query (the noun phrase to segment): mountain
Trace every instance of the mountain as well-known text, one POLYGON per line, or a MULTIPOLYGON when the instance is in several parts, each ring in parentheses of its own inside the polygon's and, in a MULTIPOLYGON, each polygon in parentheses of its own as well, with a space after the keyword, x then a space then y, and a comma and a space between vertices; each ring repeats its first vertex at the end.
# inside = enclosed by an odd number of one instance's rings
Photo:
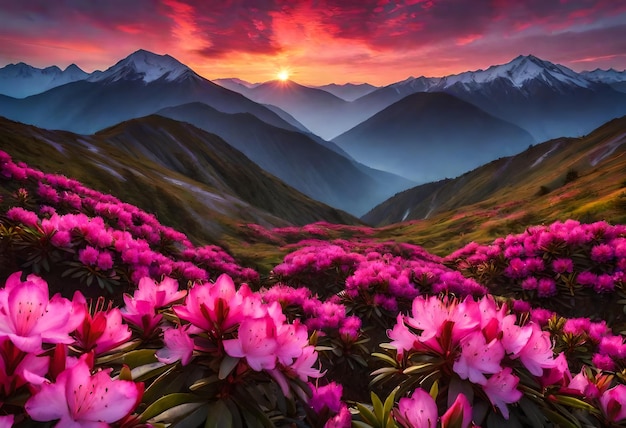
POLYGON ((366 83, 360 84, 355 84, 349 83, 341 85, 335 84, 331 84, 320 86, 311 86, 314 88, 323 90, 332 94, 346 101, 353 101, 378 89, 377 87, 366 83))
POLYGON ((89 134, 122 121, 151 114, 163 108, 198 101, 207 104, 220 111, 228 113, 251 113, 267 123, 290 130, 298 130, 271 110, 252 101, 238 93, 226 89, 203 78, 184 65, 168 55, 157 55, 140 49, 103 72, 94 73, 86 80, 69 83, 23 99, 0 97, 0 115, 11 119, 49 129, 62 129, 80 133, 89 134))
POLYGON ((472 71, 439 78, 410 78, 377 90, 355 101, 353 108, 364 110, 364 115, 377 108, 383 108, 410 94, 418 92, 447 92, 475 105, 495 116, 517 125, 529 131, 537 141, 566 136, 579 136, 587 133, 609 120, 626 114, 626 95, 605 84, 590 80, 566 67, 542 60, 532 55, 518 57, 506 64, 492 66, 485 70, 472 71))
POLYGON ((522 229, 531 224, 570 218, 587 221, 604 220, 615 222, 626 221, 626 134, 626 116, 609 122, 584 137, 578 138, 559 138, 536 145, 514 156, 495 160, 454 179, 425 184, 400 193, 381 204, 361 218, 372 225, 387 225, 403 221, 423 219, 447 226, 451 234, 459 234, 459 228, 479 230, 478 224, 489 223, 489 230, 482 229, 482 233, 494 234, 506 229, 522 229))
POLYGON ((344 100, 324 90, 304 86, 292 81, 284 81, 274 80, 250 87, 240 84, 230 84, 229 86, 257 103, 277 106, 291 115, 313 133, 327 140, 337 135, 342 128, 338 127, 342 120, 341 116, 348 103, 344 100))
POLYGON ((511 155, 535 142, 528 133, 516 126, 488 114, 473 105, 445 93, 416 93, 406 97, 383 110, 364 122, 333 140, 358 161, 374 168, 396 173, 420 183, 434 181, 449 177, 456 177, 464 172, 500 156, 511 155))
POLYGON ((201 103, 191 103, 163 109, 158 114, 177 120, 191 123, 223 138, 259 165, 259 166, 310 197, 359 216, 376 204, 397 192, 410 186, 412 182, 403 178, 368 169, 328 148, 321 145, 309 136, 270 125, 247 113, 233 114, 223 113, 201 103))
POLYGON ((148 211, 157 213, 161 222, 177 228, 196 238, 216 242, 224 236, 235 233, 239 222, 264 224, 269 227, 293 224, 301 225, 320 220, 336 223, 358 224, 354 217, 309 198, 264 171, 242 154, 218 137, 188 124, 157 116, 150 116, 124 122, 93 135, 79 135, 64 131, 45 130, 0 118, 0 137, 3 141, 2 148, 17 160, 26 161, 29 165, 51 172, 59 171, 98 190, 106 192, 148 211))
POLYGON ((596 69, 592 71, 585 71, 580 74, 589 80, 600 83, 604 83, 609 85, 613 88, 621 92, 626 92, 626 70, 620 71, 612 69, 606 70, 596 69))
POLYGON ((44 92, 52 88, 72 82, 86 79, 89 75, 73 63, 64 70, 56 66, 52 66, 42 69, 33 67, 21 62, 17 64, 10 64, 0 69, 0 93, 15 98, 22 98, 39 93, 44 92))

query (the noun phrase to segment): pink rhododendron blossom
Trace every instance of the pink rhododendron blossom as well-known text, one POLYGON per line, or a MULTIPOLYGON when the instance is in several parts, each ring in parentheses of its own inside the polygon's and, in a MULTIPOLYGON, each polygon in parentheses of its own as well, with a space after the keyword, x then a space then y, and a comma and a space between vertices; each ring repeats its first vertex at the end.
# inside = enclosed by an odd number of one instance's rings
POLYGON ((14 420, 14 415, 7 415, 5 416, 0 416, 0 428, 10 428, 13 426, 14 420))
POLYGON ((397 322, 393 329, 387 331, 388 337, 393 340, 389 344, 395 348, 399 357, 403 356, 405 352, 413 350, 418 342, 418 337, 408 329, 404 322, 404 316, 400 313, 397 317, 397 322))
POLYGON ((204 283, 191 288, 184 305, 177 305, 172 308, 179 318, 187 321, 199 328, 217 335, 233 327, 243 320, 246 302, 243 296, 247 292, 241 289, 237 292, 231 277, 222 274, 214 284, 204 283))
POLYGON ((541 376, 544 368, 549 368, 554 367, 555 362, 554 362, 552 346, 549 333, 541 330, 536 324, 533 324, 533 332, 527 343, 519 353, 520 360, 532 375, 541 376))
POLYGON ((140 328, 143 337, 149 337, 152 335, 162 319, 162 314, 157 314, 153 302, 142 300, 136 300, 125 294, 123 298, 126 304, 124 308, 121 309, 120 313, 125 321, 135 326, 140 328))
POLYGON ((86 351, 95 349, 96 354, 101 354, 110 350, 124 343, 131 337, 132 333, 127 325, 122 323, 122 315, 120 309, 116 308, 110 309, 106 311, 101 310, 101 305, 98 303, 94 315, 86 314, 83 321, 76 330, 75 335, 77 345, 86 351))
POLYGON ((163 363, 170 364, 180 360, 183 366, 187 365, 192 359, 194 344, 193 340, 188 336, 187 327, 176 328, 178 329, 170 328, 164 332, 164 339, 165 347, 157 351, 156 354, 157 359, 163 363))
POLYGON ((413 428, 417 427, 424 428, 436 428, 438 419, 438 410, 435 402, 428 392, 418 387, 413 393, 410 398, 405 397, 400 399, 398 404, 398 408, 394 410, 394 415, 397 422, 402 426, 406 428, 413 428))
POLYGON ((112 369, 102 370, 91 376, 89 368, 82 357, 75 365, 59 374, 55 383, 42 384, 41 389, 28 400, 25 405, 25 410, 33 420, 45 422, 59 420, 55 426, 60 428, 99 427, 104 428, 128 415, 136 406, 140 400, 143 392, 143 386, 130 381, 112 380, 109 374, 112 369))
POLYGON ((315 412, 319 414, 326 408, 333 413, 338 413, 342 406, 341 398, 343 393, 343 386, 334 382, 330 382, 329 384, 316 387, 312 385, 312 395, 309 401, 309 403, 315 412))
POLYGON ((543 373, 539 380, 542 386, 546 387, 552 385, 566 386, 570 381, 571 377, 567 360, 564 353, 562 351, 554 360, 552 367, 544 368, 543 373))
POLYGON ((520 400, 523 394, 516 388, 519 382, 519 378, 512 374, 512 370, 510 367, 506 367, 500 372, 491 376, 483 386, 483 390, 493 405, 499 409, 503 416, 507 419, 509 418, 509 411, 507 403, 514 403, 520 400))
POLYGON ((20 349, 25 352, 39 352, 42 348, 42 342, 51 343, 72 343, 73 339, 69 335, 82 320, 80 308, 58 294, 49 299, 48 287, 46 281, 35 275, 29 275, 24 283, 20 280, 21 272, 16 272, 7 279, 4 289, 0 289, 0 338, 7 337, 20 349))
POLYGON ((301 380, 306 381, 309 377, 314 378, 320 378, 325 373, 320 373, 319 369, 313 367, 317 362, 318 355, 314 346, 305 346, 303 349, 299 357, 294 361, 292 365, 288 367, 288 370, 292 370, 301 380))
POLYGON ((350 428, 352 425, 352 417, 350 412, 348 409, 347 405, 343 404, 339 410, 336 415, 333 416, 325 423, 324 428, 350 428))
POLYGON ((516 315, 508 315, 502 319, 501 325, 500 325, 502 333, 501 342, 507 354, 509 354, 512 358, 516 358, 527 343, 531 336, 533 331, 532 327, 528 325, 521 327, 516 324, 516 315))
POLYGON ((469 379, 471 382, 484 385, 487 380, 484 375, 497 373, 502 370, 500 363, 504 356, 504 349, 501 343, 495 339, 487 343, 484 336, 480 331, 470 333, 461 342, 462 347, 460 356, 455 362, 452 369, 463 379, 469 379))
POLYGON ((166 277, 159 283, 148 277, 143 277, 139 282, 138 287, 133 296, 135 300, 144 300, 152 303, 155 308, 161 308, 166 306, 183 298, 187 294, 187 290, 178 290, 178 282, 172 278, 166 277))
POLYGON ((44 377, 48 371, 50 358, 46 356, 39 357, 31 353, 25 353, 17 348, 7 337, 0 339, 0 392, 4 392, 4 396, 8 396, 13 392, 22 386, 27 384, 36 385, 43 383, 44 377))
POLYGON ((245 357, 250 368, 256 371, 260 371, 264 369, 273 369, 276 365, 276 357, 275 352, 277 348, 276 333, 276 328, 273 320, 269 315, 262 318, 254 319, 246 318, 240 325, 238 331, 238 337, 234 339, 223 340, 223 344, 225 352, 232 357, 241 358, 245 357))
POLYGON ((613 422, 618 422, 626 419, 626 385, 620 384, 606 391, 601 395, 600 400, 601 407, 604 414, 608 421, 613 422))
POLYGON ((441 417, 441 428, 455 427, 462 428, 469 428, 472 421, 472 408, 467 398, 464 394, 458 394, 455 400, 445 413, 441 417))

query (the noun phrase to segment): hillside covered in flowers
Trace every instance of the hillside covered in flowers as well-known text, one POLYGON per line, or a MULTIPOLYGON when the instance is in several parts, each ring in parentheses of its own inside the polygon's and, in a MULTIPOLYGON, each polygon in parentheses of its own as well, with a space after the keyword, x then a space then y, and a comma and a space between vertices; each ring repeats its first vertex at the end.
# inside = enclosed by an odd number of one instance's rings
POLYGON ((186 235, 160 223, 156 216, 62 175, 48 174, 13 160, 7 152, 0 153, 0 426, 116 427, 282 427, 405 427, 536 426, 557 427, 626 426, 626 317, 625 312, 626 226, 601 222, 585 224, 570 220, 529 227, 523 233, 506 235, 488 244, 471 243, 442 258, 414 244, 376 239, 374 228, 323 223, 273 229, 242 223, 243 248, 253 243, 280 250, 263 260, 239 259, 220 246, 192 242, 186 235))

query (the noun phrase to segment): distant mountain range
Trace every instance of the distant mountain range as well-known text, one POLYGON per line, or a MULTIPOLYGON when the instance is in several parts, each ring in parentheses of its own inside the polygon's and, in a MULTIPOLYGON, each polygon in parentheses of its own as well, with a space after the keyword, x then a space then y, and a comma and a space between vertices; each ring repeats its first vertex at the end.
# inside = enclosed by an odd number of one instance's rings
POLYGON ((368 223, 380 226, 411 220, 442 219, 449 221, 451 216, 472 218, 491 217, 495 228, 497 223, 519 223, 523 230, 524 225, 552 221, 556 218, 570 218, 591 221, 602 219, 626 221, 626 116, 609 122, 582 138, 559 138, 536 145, 514 156, 498 159, 455 178, 426 184, 401 192, 373 209, 361 218, 368 223))
POLYGON ((202 77, 172 57, 139 50, 106 70, 87 74, 73 65, 62 71, 57 67, 38 69, 21 63, 0 68, 0 116, 42 128, 63 130, 89 135, 129 120, 156 114, 192 124, 222 138, 262 168, 308 196, 356 215, 361 215, 390 196, 414 185, 457 177, 469 170, 499 157, 513 155, 536 143, 552 138, 584 135, 607 121, 626 114, 626 72, 596 70, 580 73, 530 55, 518 57, 506 64, 439 78, 411 78, 380 88, 365 84, 327 85, 320 87, 308 87, 292 82, 274 81, 256 84, 237 79, 220 79, 218 85, 202 77))
POLYGON ((44 92, 55 87, 68 83, 86 79, 90 76, 73 63, 64 70, 56 66, 52 66, 42 69, 36 68, 21 62, 17 64, 10 64, 0 69, 0 93, 11 97, 22 98, 39 93, 44 92))
POLYGON ((124 122, 93 135, 80 135, 64 131, 45 130, 0 118, 0 138, 3 148, 17 161, 22 161, 48 172, 65 174, 103 192, 112 193, 117 197, 157 214, 162 223, 179 228, 195 238, 216 242, 237 230, 238 223, 249 222, 270 226, 301 225, 316 221, 357 224, 358 220, 352 216, 307 197, 260 168, 245 156, 218 137, 191 125, 155 115, 124 122))

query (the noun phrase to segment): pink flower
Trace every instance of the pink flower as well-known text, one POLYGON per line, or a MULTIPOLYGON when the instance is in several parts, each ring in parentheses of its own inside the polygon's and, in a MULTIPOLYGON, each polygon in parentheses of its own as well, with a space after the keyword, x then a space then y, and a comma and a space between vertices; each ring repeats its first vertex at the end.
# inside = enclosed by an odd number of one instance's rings
POLYGON ((387 331, 388 337, 393 341, 389 344, 395 348, 399 357, 402 357, 406 351, 410 351, 414 349, 416 344, 418 344, 418 337, 410 331, 404 322, 404 316, 400 313, 397 317, 397 322, 393 329, 387 331))
POLYGON ((274 321, 271 317, 267 316, 259 319, 253 319, 247 318, 240 324, 238 332, 238 338, 225 340, 223 342, 224 349, 227 354, 233 357, 240 358, 245 357, 247 362, 251 369, 258 371, 265 369, 273 369, 276 365, 276 357, 275 352, 277 348, 276 331, 274 321))
POLYGON ((472 408, 466 396, 462 393, 457 395, 455 400, 445 413, 441 417, 441 428, 456 427, 463 428, 467 428, 470 426, 472 419, 472 408))
POLYGON ((191 361, 194 347, 194 343, 187 333, 187 326, 175 329, 171 328, 164 332, 164 339, 165 347, 157 351, 156 354, 158 360, 166 364, 170 364, 180 360, 182 365, 185 366, 191 361))
POLYGON ((343 391, 342 385, 331 381, 329 384, 317 387, 312 386, 312 395, 309 402, 314 411, 318 414, 322 412, 325 407, 333 413, 338 413, 342 405, 341 399, 343 391))
POLYGON ((339 411, 325 423, 324 428, 350 428, 352 425, 352 419, 350 411, 348 409, 347 405, 343 404, 339 411))
POLYGON ((88 245, 86 248, 79 250, 79 258, 78 256, 80 262, 87 266, 93 266, 97 264, 99 255, 99 251, 95 248, 88 245))
POLYGON ((410 398, 401 398, 398 404, 398 408, 394 410, 394 415, 398 423, 405 428, 413 428, 417 427, 424 428, 437 428, 438 412, 437 407, 433 398, 424 390, 419 388, 415 390, 410 398))
POLYGON ((541 376, 544 368, 550 368, 554 367, 555 362, 554 362, 552 346, 549 333, 541 330, 536 324, 533 324, 533 332, 527 343, 519 353, 520 360, 532 375, 541 376))
POLYGON ((69 335, 81 321, 81 309, 68 300, 57 295, 53 296, 50 300, 47 283, 37 275, 29 275, 25 282, 20 281, 21 272, 16 272, 8 278, 4 289, 0 290, 0 338, 7 337, 20 349, 25 352, 36 352, 41 351, 42 342, 51 343, 72 343, 73 339, 69 335))
POLYGON ((55 383, 42 384, 40 391, 33 395, 25 404, 25 409, 32 419, 38 421, 48 421, 59 420, 55 427, 106 427, 130 414, 140 400, 143 392, 143 385, 131 381, 113 380, 109 377, 110 369, 100 371, 92 375, 83 357, 76 364, 59 374, 55 383))
POLYGON ((233 327, 242 321, 244 317, 244 299, 241 291, 236 293, 234 283, 230 277, 223 273, 213 285, 207 283, 195 286, 190 290, 184 305, 177 305, 172 308, 179 318, 187 321, 203 330, 210 332, 219 337, 225 331, 233 327))
POLYGON ((142 336, 146 338, 150 337, 155 331, 162 319, 162 315, 156 313, 156 310, 152 302, 141 300, 136 300, 125 294, 123 298, 126 305, 120 312, 125 321, 140 328, 142 336))
POLYGON ((37 385, 41 384, 44 380, 43 376, 48 372, 50 357, 38 357, 33 354, 20 351, 7 337, 0 340, 0 386, 1 388, 0 392, 4 391, 4 396, 9 396, 17 389, 26 384, 37 385))
POLYGON ((613 422, 618 422, 626 419, 626 385, 620 384, 604 392, 600 398, 601 407, 608 421, 613 422))
POLYGON ((7 415, 5 416, 0 416, 0 428, 10 428, 13 426, 14 420, 14 415, 7 415))
POLYGON ((495 339, 487 343, 481 331, 471 333, 461 341, 462 350, 460 355, 453 365, 453 370, 463 379, 469 379, 471 382, 483 385, 487 382, 485 374, 492 374, 500 372, 502 368, 500 364, 504 356, 504 349, 499 340, 495 339))
POLYGON ((483 386, 483 390, 493 405, 499 408, 503 416, 507 419, 509 418, 509 411, 506 403, 514 403, 520 400, 523 394, 516 388, 519 382, 519 378, 512 374, 512 370, 509 366, 498 373, 490 377, 483 386))
POLYGON ((175 302, 183 298, 187 294, 187 290, 178 291, 178 282, 172 278, 166 277, 158 284, 152 279, 148 277, 145 277, 140 279, 137 290, 135 292, 133 297, 137 300, 144 300, 152 303, 155 308, 162 308, 173 302, 175 302))
POLYGON ((128 326, 122 323, 122 316, 121 312, 117 307, 104 312, 97 307, 94 315, 86 314, 82 323, 77 328, 75 333, 77 345, 86 351, 95 349, 96 354, 101 354, 110 350, 124 343, 130 338, 132 334, 128 326))
POLYGON ((317 362, 318 355, 314 346, 306 346, 300 355, 289 368, 291 370, 303 381, 307 381, 309 377, 316 378, 322 377, 324 373, 320 373, 319 369, 313 368, 313 367, 317 362))

